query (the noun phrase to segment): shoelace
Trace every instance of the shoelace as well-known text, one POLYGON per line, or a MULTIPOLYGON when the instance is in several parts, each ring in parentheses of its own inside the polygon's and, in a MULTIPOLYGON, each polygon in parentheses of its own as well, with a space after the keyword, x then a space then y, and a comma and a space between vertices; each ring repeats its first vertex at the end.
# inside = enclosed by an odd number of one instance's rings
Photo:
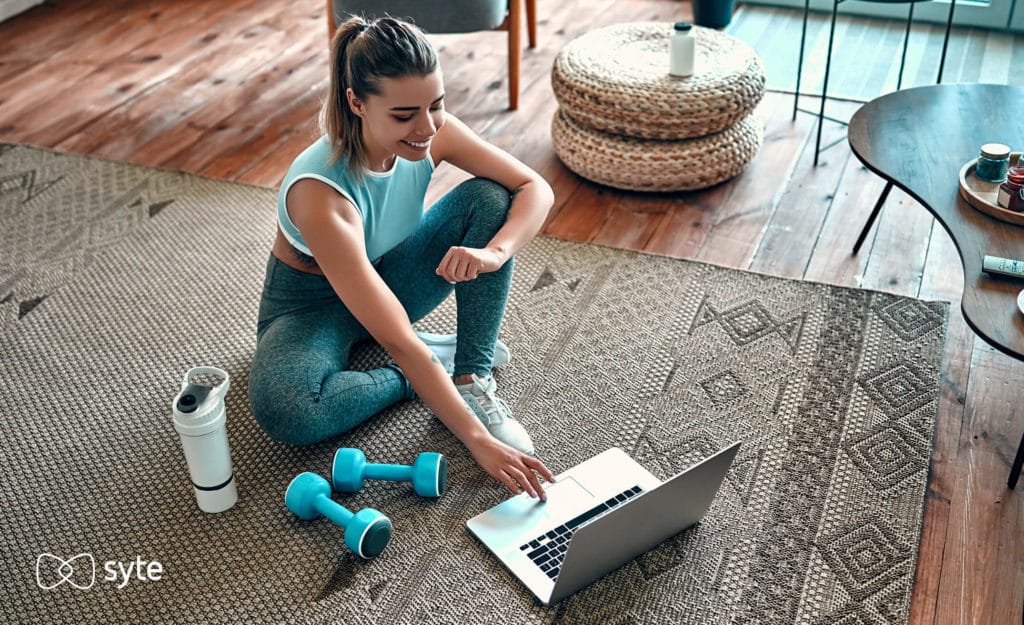
POLYGON ((496 389, 496 384, 492 378, 486 379, 474 374, 473 375, 474 386, 481 391, 483 395, 474 395, 483 410, 485 415, 488 419, 488 423, 494 424, 501 423, 505 418, 501 411, 505 403, 493 393, 496 389))

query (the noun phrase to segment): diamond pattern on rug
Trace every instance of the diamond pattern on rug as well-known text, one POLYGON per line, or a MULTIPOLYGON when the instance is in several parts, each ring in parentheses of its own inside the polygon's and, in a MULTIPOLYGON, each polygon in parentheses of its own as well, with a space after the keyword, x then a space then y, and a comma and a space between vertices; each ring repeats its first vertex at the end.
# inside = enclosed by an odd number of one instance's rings
POLYGON ((922 302, 904 299, 895 299, 877 308, 877 315, 887 324, 905 341, 913 341, 933 332, 944 323, 944 318, 937 312, 922 302))
POLYGON ((895 486, 928 466, 928 457, 922 458, 919 449, 914 447, 901 427, 885 424, 856 438, 848 444, 846 450, 854 464, 859 468, 875 488, 883 491, 895 486))
POLYGON ((751 301, 720 311, 706 301, 703 301, 691 326, 691 332, 711 322, 718 322, 736 344, 742 346, 774 333, 782 337, 792 349, 796 347, 804 321, 804 315, 801 314, 789 319, 777 321, 762 304, 756 301, 751 301))
POLYGON ((734 372, 726 370, 700 382, 700 384, 712 402, 719 406, 730 403, 746 395, 749 391, 734 372))
POLYGON ((833 573, 855 600, 860 601, 888 585, 905 568, 914 550, 908 541, 898 538, 891 528, 880 518, 872 518, 848 525, 836 534, 823 537, 819 543, 819 551, 833 573))
POLYGON ((889 415, 907 414, 932 400, 931 394, 934 387, 934 379, 929 379, 919 370, 911 364, 903 362, 889 364, 869 372, 859 378, 858 381, 881 409, 889 415))

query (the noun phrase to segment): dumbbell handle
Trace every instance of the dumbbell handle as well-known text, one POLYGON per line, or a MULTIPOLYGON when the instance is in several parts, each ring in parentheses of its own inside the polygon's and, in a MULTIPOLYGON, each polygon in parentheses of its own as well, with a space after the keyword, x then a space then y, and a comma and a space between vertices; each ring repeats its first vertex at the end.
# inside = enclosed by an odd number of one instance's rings
POLYGON ((370 479, 390 480, 401 481, 411 481, 413 477, 413 467, 405 465, 383 464, 367 463, 364 468, 364 477, 370 479))
POLYGON ((328 496, 321 494, 314 497, 313 507, 326 517, 341 527, 347 527, 355 515, 343 506, 335 502, 328 496))

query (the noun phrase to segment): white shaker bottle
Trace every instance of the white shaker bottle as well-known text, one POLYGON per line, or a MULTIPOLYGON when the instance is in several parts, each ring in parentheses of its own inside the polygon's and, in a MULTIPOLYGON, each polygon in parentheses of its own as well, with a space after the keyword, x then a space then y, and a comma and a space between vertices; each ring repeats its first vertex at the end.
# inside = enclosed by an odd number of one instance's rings
POLYGON ((685 22, 677 22, 674 26, 674 31, 670 41, 670 63, 669 74, 679 77, 690 77, 694 72, 696 41, 692 33, 692 24, 685 22))
POLYGON ((213 367, 195 367, 185 374, 180 393, 175 397, 172 407, 174 428, 179 433, 199 509, 208 513, 222 512, 231 508, 238 499, 236 484, 233 473, 227 436, 224 397, 229 389, 229 377, 224 371, 213 367), (213 374, 223 377, 223 383, 215 387, 191 383, 191 377, 203 374, 213 374))

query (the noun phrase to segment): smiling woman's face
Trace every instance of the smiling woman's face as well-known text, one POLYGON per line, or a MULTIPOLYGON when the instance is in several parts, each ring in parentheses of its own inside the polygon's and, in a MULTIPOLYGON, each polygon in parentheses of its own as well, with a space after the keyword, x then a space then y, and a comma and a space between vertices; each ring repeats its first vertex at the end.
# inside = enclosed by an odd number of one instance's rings
POLYGON ((382 171, 389 169, 395 154, 413 162, 427 157, 431 141, 445 121, 443 77, 439 69, 427 75, 381 79, 379 85, 380 93, 359 101, 349 88, 347 95, 349 103, 353 111, 363 119, 363 139, 367 149, 371 169, 382 171))

